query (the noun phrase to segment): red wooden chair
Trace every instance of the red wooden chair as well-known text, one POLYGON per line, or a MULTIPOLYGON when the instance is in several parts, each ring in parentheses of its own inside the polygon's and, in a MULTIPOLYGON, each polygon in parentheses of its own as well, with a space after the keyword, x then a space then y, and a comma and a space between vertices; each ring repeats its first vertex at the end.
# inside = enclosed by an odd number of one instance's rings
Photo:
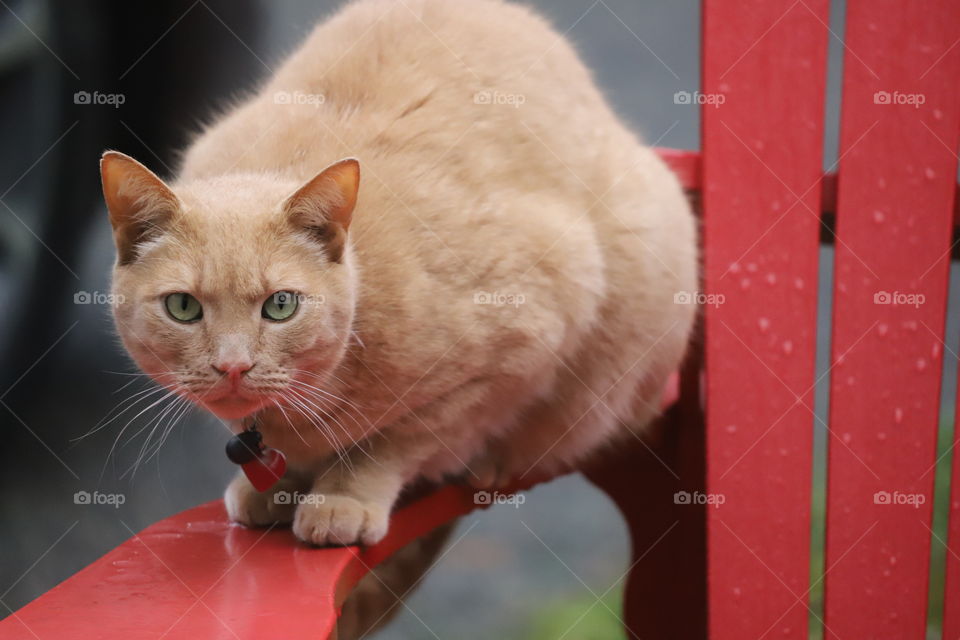
MULTIPOLYGON (((703 6, 703 94, 725 96, 722 106, 703 109, 703 154, 663 152, 689 189, 700 191, 703 214, 706 289, 715 304, 705 306, 704 367, 695 351, 677 394, 670 394, 656 445, 640 444, 587 475, 617 501, 629 524, 634 546, 624 604, 626 625, 639 638, 808 638, 810 565, 818 249, 825 211, 836 215, 835 245, 825 575, 825 638, 925 638, 940 377, 960 129, 960 4, 952 0, 848 0, 839 171, 825 176, 821 170, 829 0, 715 0, 703 6), (674 499, 677 490, 722 497, 723 504, 707 508, 674 499)), ((397 512, 387 540, 371 549, 310 549, 297 545, 286 531, 253 531, 227 525, 221 503, 202 505, 151 527, 0 623, 2 638, 250 638, 330 637, 340 602, 366 571, 412 539, 475 507, 470 490, 449 486, 397 512)), ((960 499, 951 504, 943 638, 960 639, 960 499)), ((960 493, 960 459, 956 457, 952 485, 960 493)))

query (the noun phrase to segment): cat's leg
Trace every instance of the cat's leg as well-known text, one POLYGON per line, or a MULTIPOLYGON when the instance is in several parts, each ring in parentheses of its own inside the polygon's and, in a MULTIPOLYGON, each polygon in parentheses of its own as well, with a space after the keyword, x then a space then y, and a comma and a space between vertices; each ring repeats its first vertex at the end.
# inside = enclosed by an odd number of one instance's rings
POLYGON ((376 437, 374 444, 364 443, 365 448, 362 452, 356 447, 347 452, 345 460, 336 460, 315 478, 310 490, 313 499, 303 501, 297 506, 293 522, 293 532, 299 539, 312 544, 325 546, 358 544, 373 545, 386 535, 391 511, 404 485, 418 474, 422 461, 434 452, 436 445, 417 437, 395 438, 376 437))
POLYGON ((387 531, 390 512, 403 484, 403 475, 388 470, 371 468, 364 464, 361 469, 354 469, 352 474, 360 474, 350 479, 346 478, 351 472, 347 471, 345 465, 337 464, 315 480, 310 491, 316 499, 307 501, 297 506, 293 524, 293 532, 299 539, 312 544, 324 546, 334 545, 338 546, 356 544, 372 545, 381 540, 387 531))
POLYGON ((490 380, 476 379, 463 384, 435 401, 422 406, 393 425, 347 451, 345 460, 336 460, 314 480, 311 491, 317 497, 298 506, 293 523, 293 531, 301 540, 318 545, 376 544, 387 532, 390 512, 405 485, 423 474, 431 460, 436 460, 439 453, 445 452, 455 460, 467 461, 470 457, 455 452, 473 439, 464 436, 464 428, 476 429, 480 408, 489 402, 490 380))
POLYGON ((295 505, 292 499, 278 499, 279 492, 286 492, 288 498, 296 492, 303 491, 309 487, 309 481, 290 471, 269 490, 262 492, 256 490, 242 471, 239 470, 225 491, 224 501, 229 518, 233 521, 251 527, 264 526, 276 523, 286 524, 293 521, 295 505))

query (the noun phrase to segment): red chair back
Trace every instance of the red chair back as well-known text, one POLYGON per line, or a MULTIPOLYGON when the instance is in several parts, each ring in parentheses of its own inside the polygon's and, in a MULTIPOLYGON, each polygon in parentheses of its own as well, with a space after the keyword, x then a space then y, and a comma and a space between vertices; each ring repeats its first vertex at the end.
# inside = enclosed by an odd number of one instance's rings
MULTIPOLYGON (((960 5, 952 0, 847 0, 837 198, 830 369, 830 407, 829 425, 819 424, 813 409, 817 323, 822 150, 827 47, 830 37, 827 0, 748 0, 704 3, 703 93, 723 96, 723 105, 703 107, 703 208, 706 291, 723 302, 706 308, 707 492, 724 496, 723 508, 707 509, 709 634, 712 639, 808 638, 811 533, 812 437, 815 426, 829 430, 824 616, 824 638, 925 638, 940 385, 960 127, 960 5)), ((953 499, 944 638, 960 638, 960 501, 953 499)), ((960 467, 954 466, 954 491, 960 491, 960 467)))

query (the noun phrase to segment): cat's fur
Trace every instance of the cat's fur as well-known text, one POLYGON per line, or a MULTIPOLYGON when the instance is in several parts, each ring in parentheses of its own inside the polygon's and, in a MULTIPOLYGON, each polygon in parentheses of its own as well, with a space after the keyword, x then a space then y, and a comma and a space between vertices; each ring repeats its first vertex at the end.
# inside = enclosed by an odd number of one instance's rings
POLYGON ((477 485, 569 468, 606 443, 650 422, 665 380, 681 361, 695 309, 675 302, 675 294, 697 287, 694 221, 675 176, 614 116, 570 46, 529 9, 496 0, 359 0, 320 25, 255 95, 216 121, 186 151, 178 178, 169 188, 133 160, 111 151, 103 159, 104 186, 118 245, 114 290, 123 296, 115 315, 125 345, 143 370, 241 428, 241 418, 255 416, 267 444, 286 453, 291 471, 278 488, 323 494, 325 500, 282 506, 238 476, 225 495, 230 518, 249 525, 286 519, 300 539, 317 544, 376 543, 387 531, 389 514, 402 488, 418 477, 465 476, 477 485), (163 310, 163 295, 187 291, 202 303, 205 317, 195 324, 177 324, 163 310), (295 290, 304 296, 294 317, 279 324, 260 318, 263 301, 276 290, 295 290), (219 373, 222 362, 254 367, 237 377, 219 373))

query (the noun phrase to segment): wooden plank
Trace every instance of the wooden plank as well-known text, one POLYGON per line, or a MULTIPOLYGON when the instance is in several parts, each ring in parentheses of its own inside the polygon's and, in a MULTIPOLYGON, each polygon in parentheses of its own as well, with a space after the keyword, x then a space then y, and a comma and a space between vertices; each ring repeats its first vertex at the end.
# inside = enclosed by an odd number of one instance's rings
MULTIPOLYGON (((230 524, 220 500, 192 508, 154 524, 27 605, 0 620, 0 639, 25 640, 62 637, 74 640, 144 640, 160 638, 255 638, 259 640, 333 637, 340 604, 367 572, 415 539, 465 514, 491 505, 477 502, 474 489, 462 484, 450 484, 411 502, 392 515, 389 535, 373 547, 310 548, 295 540, 288 528, 248 529, 230 524)), ((662 409, 675 416, 680 395, 679 375, 672 375, 661 398, 662 409)), ((532 477, 501 492, 523 491, 547 479, 532 477)), ((698 442, 695 423, 682 437, 695 447, 698 442)), ((702 625, 673 620, 675 629, 697 629, 702 625)), ((684 540, 696 542, 696 525, 684 540)), ((692 639, 701 635, 660 636, 692 639)), ((677 466, 686 478, 690 476, 681 463, 677 466)), ((631 523, 643 515, 637 511, 631 515, 631 523)), ((698 591, 687 586, 684 596, 698 591)), ((699 457, 687 458, 696 466, 699 457)), ((689 547, 676 550, 689 554, 689 547)), ((637 620, 638 628, 648 623, 637 620)))
POLYGON ((311 548, 302 544, 284 527, 257 530, 235 526, 228 522, 222 501, 214 501, 183 512, 152 525, 45 594, 0 621, 0 638, 11 640, 64 637, 73 640, 135 640, 217 638, 272 640, 332 637, 341 600, 365 573, 411 541, 444 523, 488 505, 477 505, 471 487, 451 484, 399 510, 392 518, 390 533, 374 547, 311 548))
MULTIPOLYGON (((685 190, 697 194, 701 192, 702 183, 701 170, 701 157, 699 152, 693 151, 678 150, 667 148, 656 148, 657 153, 670 167, 676 174, 685 190)), ((821 213, 836 213, 837 186, 837 172, 825 172, 822 177, 821 187, 820 208, 821 213)), ((954 202, 953 209, 954 225, 960 232, 960 189, 958 189, 954 202)))
POLYGON ((892 0, 850 0, 847 5, 837 225, 828 481, 828 524, 826 546, 826 637, 919 639, 925 638, 933 486, 943 338, 960 109, 956 82, 960 71, 960 51, 954 46, 960 31, 960 4, 952 0, 930 0, 921 4, 892 0))
MULTIPOLYGON (((946 574, 944 602, 943 631, 943 640, 960 640, 960 412, 955 409, 955 420, 953 448, 953 466, 951 488, 951 498, 949 514, 948 547, 946 562, 946 574)), ((956 397, 960 399, 960 388, 956 397)))
POLYGON ((746 0, 704 3, 703 91, 717 104, 703 106, 703 146, 705 269, 707 295, 724 296, 706 301, 708 491, 725 504, 708 510, 710 638, 737 640, 748 638, 807 638, 813 385, 815 360, 819 214, 828 12, 827 1, 746 0))

